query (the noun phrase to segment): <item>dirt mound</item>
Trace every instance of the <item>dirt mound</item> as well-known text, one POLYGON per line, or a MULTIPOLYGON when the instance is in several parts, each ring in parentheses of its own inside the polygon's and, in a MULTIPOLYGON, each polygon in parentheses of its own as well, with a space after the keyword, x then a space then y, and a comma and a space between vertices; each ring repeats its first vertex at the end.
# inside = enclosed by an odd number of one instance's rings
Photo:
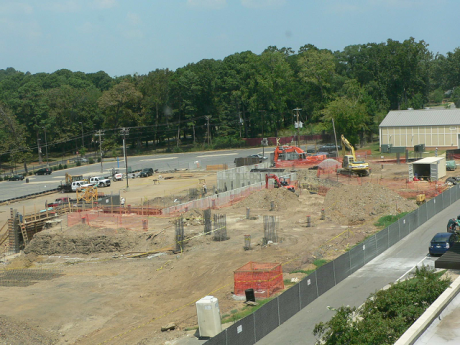
POLYGON ((243 207, 247 207, 259 209, 270 209, 272 200, 275 204, 275 210, 286 210, 291 208, 299 203, 298 196, 294 193, 284 188, 277 188, 273 189, 264 189, 253 193, 234 206, 236 208, 243 207))
POLYGON ((123 229, 105 229, 95 228, 85 225, 76 225, 66 230, 54 229, 45 230, 34 235, 33 239, 25 249, 25 253, 31 253, 39 255, 70 254, 84 254, 99 253, 122 252, 137 250, 141 251, 150 250, 163 245, 163 242, 168 242, 166 237, 163 232, 158 236, 151 233, 140 233, 123 229))
POLYGON ((409 212, 413 210, 417 207, 414 201, 408 200, 400 196, 395 192, 383 186, 368 183, 360 186, 346 185, 331 188, 326 195, 324 205, 327 217, 336 222, 346 225, 353 225, 363 223, 370 219, 374 219, 376 216, 393 215, 403 212, 409 212))
POLYGON ((1 344, 17 344, 32 345, 39 344, 48 345, 55 344, 57 341, 39 331, 38 329, 30 326, 23 322, 17 322, 6 316, 0 316, 0 340, 1 344))

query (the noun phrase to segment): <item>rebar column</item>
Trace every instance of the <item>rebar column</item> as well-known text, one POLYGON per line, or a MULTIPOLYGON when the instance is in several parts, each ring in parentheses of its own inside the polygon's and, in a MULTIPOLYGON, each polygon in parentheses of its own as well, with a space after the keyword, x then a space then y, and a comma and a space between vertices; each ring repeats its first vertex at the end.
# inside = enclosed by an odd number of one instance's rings
POLYGON ((211 234, 212 229, 211 214, 211 209, 205 209, 203 213, 204 215, 204 233, 208 235, 211 234))
POLYGON ((176 248, 176 252, 181 252, 183 251, 184 237, 184 226, 182 217, 180 218, 178 218, 175 223, 175 229, 176 237, 175 235, 176 248))

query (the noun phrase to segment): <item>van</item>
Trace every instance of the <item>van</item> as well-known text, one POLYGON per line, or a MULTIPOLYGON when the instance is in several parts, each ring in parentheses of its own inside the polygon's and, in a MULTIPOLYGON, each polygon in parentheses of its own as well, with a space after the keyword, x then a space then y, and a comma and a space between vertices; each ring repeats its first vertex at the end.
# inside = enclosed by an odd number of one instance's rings
POLYGON ((73 182, 72 183, 72 187, 71 185, 72 191, 76 191, 78 189, 88 187, 93 185, 89 184, 85 181, 75 181, 73 182))

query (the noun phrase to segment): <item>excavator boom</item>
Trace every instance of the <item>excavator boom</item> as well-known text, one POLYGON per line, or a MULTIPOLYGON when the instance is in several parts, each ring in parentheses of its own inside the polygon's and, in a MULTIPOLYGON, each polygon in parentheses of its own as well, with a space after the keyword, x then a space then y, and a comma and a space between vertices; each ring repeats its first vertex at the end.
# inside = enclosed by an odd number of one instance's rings
POLYGON ((342 133, 341 140, 343 145, 342 148, 343 157, 342 166, 340 173, 350 174, 354 174, 360 176, 369 176, 369 163, 362 161, 357 161, 354 148, 342 133), (351 155, 345 155, 345 147, 350 151, 351 155))

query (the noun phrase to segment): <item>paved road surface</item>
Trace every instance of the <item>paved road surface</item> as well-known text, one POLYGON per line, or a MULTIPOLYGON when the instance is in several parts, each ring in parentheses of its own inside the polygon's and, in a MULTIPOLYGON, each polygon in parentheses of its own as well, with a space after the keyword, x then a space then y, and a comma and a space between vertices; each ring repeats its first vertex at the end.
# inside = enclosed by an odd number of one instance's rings
POLYGON ((449 218, 456 216, 460 207, 460 200, 452 205, 438 214, 402 240, 321 296, 290 319, 258 342, 257 345, 266 345, 277 344, 281 345, 292 344, 314 344, 316 340, 312 333, 314 326, 321 321, 328 321, 333 316, 333 312, 328 310, 326 306, 339 307, 343 305, 360 306, 370 294, 405 275, 417 265, 425 265, 434 266, 435 259, 428 256, 428 246, 432 237, 438 232, 443 232, 449 218))
MULTIPOLYGON (((161 154, 145 156, 140 156, 128 157, 128 165, 133 170, 150 167, 161 171, 188 168, 190 163, 199 161, 202 166, 218 164, 228 164, 229 168, 234 167, 234 159, 237 157, 245 157, 252 154, 262 153, 262 148, 253 148, 249 149, 233 149, 229 150, 171 154, 161 154)), ((94 164, 82 166, 54 172, 50 175, 28 176, 30 182, 20 181, 8 181, 0 182, 0 200, 3 200, 28 194, 40 192, 58 187, 65 179, 66 172, 72 175, 92 175, 97 176, 101 175, 101 166, 99 162, 94 164)), ((103 162, 104 175, 110 175, 113 168, 119 168, 123 173, 125 170, 125 165, 123 160, 118 161, 111 161, 103 162)), ((275 149, 270 148, 264 151, 266 156, 275 149)))

